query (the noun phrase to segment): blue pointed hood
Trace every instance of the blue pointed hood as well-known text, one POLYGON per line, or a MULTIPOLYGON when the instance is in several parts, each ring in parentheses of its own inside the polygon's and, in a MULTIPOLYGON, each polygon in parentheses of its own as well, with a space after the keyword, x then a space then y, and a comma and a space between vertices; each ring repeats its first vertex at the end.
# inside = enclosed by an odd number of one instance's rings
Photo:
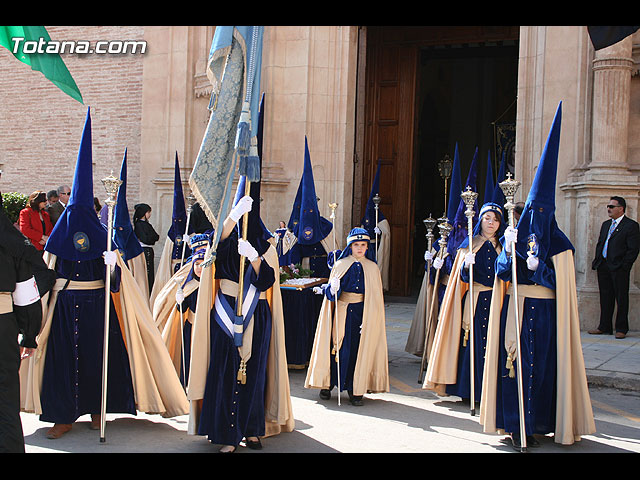
POLYGON ((320 215, 318 208, 318 204, 313 175, 307 139, 305 135, 305 146, 304 169, 299 193, 300 209, 297 223, 292 230, 301 245, 312 245, 318 243, 328 236, 331 231, 333 226, 331 222, 320 215))
POLYGON ((489 150, 487 160, 487 168, 485 182, 484 196, 484 200, 483 204, 489 202, 493 201, 493 195, 495 186, 494 183, 493 173, 491 157, 491 153, 489 150))
POLYGON ((506 202, 504 194, 499 184, 506 179, 506 159, 505 152, 503 152, 501 162, 497 176, 492 199, 493 202, 503 207, 506 202))
POLYGON ((94 205, 92 161, 92 145, 90 108, 88 108, 78 154, 72 187, 71 197, 67 206, 58 220, 44 249, 62 259, 74 261, 91 260, 102 256, 107 247, 107 230, 100 222, 96 213, 94 205))
MULTIPOLYGON (((373 199, 375 195, 380 193, 380 169, 381 167, 380 160, 378 160, 377 168, 367 204, 366 205, 365 212, 360 224, 367 230, 367 231, 372 238, 375 236, 374 229, 376 225, 376 211, 373 199)), ((383 214, 379 206, 378 208, 378 221, 382 221, 386 218, 383 214)))
MULTIPOLYGON (((476 148, 472 162, 468 174, 467 180, 462 189, 457 195, 456 214, 452 224, 453 228, 448 236, 447 250, 453 257, 461 243, 464 239, 468 237, 468 228, 467 230, 468 221, 465 214, 466 206, 460 195, 468 185, 472 191, 477 192, 477 169, 478 149, 476 148)), ((475 213, 473 219, 473 224, 474 228, 477 223, 478 217, 478 202, 476 201, 474 208, 475 213)))
MULTIPOLYGON (((187 216, 182 184, 178 156, 176 151, 174 165, 174 188, 173 201, 172 220, 171 225, 167 233, 167 237, 173 242, 174 247, 171 255, 173 260, 180 260, 182 256, 183 245, 182 240, 185 231, 187 220, 187 216)), ((185 258, 189 257, 191 253, 190 247, 187 243, 185 250, 185 258)))
POLYGON ((122 182, 118 190, 117 199, 114 216, 113 235, 113 240, 115 244, 120 251, 125 261, 132 259, 143 253, 140 243, 134 232, 130 217, 126 198, 127 182, 127 150, 125 149, 121 167, 120 178, 122 182))
POLYGON ((178 156, 177 152, 175 153, 174 170, 174 188, 173 201, 172 222, 167 234, 170 239, 175 243, 176 237, 184 234, 186 224, 187 216, 180 171, 178 156))
POLYGON ((450 224, 453 224, 460 199, 459 195, 462 190, 462 185, 459 154, 458 146, 457 142, 455 146, 454 158, 449 191, 447 210, 446 215, 450 224))
POLYGON ((574 247, 564 233, 558 227, 555 216, 555 196, 558 158, 561 124, 561 113, 562 101, 557 108, 554 118, 536 173, 517 227, 518 231, 518 238, 516 246, 516 253, 523 258, 527 258, 528 240, 530 235, 535 235, 538 246, 538 256, 542 261, 561 252, 569 249, 573 251, 574 247))

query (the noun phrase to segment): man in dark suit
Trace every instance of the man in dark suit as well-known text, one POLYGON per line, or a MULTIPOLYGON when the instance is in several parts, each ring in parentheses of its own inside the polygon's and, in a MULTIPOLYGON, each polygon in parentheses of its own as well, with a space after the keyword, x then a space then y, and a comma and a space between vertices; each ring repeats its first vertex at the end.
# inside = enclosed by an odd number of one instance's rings
POLYGON ((66 207, 66 204, 69 202, 71 190, 69 186, 64 185, 57 188, 58 199, 59 200, 49 206, 47 211, 48 211, 52 225, 56 225, 55 224, 66 207))
POLYGON ((625 215, 626 203, 622 197, 612 196, 607 207, 608 214, 610 218, 602 224, 592 267, 597 273, 600 296, 601 313, 599 326, 593 330, 589 330, 589 334, 613 334, 612 324, 614 308, 617 303, 617 313, 615 321, 615 338, 625 338, 628 331, 629 285, 631 268, 640 250, 640 231, 639 224, 625 215))

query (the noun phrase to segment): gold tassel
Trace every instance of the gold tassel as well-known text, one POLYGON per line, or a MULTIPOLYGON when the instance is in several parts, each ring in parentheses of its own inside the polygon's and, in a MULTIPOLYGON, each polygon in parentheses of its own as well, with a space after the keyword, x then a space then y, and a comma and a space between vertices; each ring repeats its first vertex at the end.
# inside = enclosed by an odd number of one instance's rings
POLYGON ((515 378, 515 371, 513 366, 513 362, 512 358, 511 353, 509 353, 507 358, 506 367, 507 368, 509 369, 509 378, 515 378))
POLYGON ((465 333, 463 342, 463 346, 466 347, 468 342, 469 333, 469 329, 467 328, 465 328, 465 333))
POLYGON ((246 384, 246 363, 243 359, 241 361, 237 376, 237 380, 241 382, 242 384, 246 384))

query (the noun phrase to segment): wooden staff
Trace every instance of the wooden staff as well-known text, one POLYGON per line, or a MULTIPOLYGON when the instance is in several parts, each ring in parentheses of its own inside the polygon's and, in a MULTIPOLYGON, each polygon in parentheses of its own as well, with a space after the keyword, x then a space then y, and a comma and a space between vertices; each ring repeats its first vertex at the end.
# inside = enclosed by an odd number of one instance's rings
MULTIPOLYGON (((469 267, 469 289, 467 294, 469 299, 469 329, 465 333, 465 344, 469 339, 470 369, 470 412, 473 417, 475 414, 475 364, 474 325, 474 312, 475 314, 473 263, 469 267)), ((466 190, 460 195, 466 206, 465 214, 468 222, 467 224, 469 244, 468 252, 473 254, 473 217, 475 213, 473 207, 479 194, 472 191, 469 185, 466 190)))
MULTIPOLYGON (((112 266, 107 265, 106 269, 105 284, 105 308, 104 331, 103 354, 102 379, 101 411, 100 438, 101 444, 106 441, 105 433, 106 423, 107 386, 108 366, 108 349, 111 297, 111 275, 113 270, 112 266)), ((116 195, 119 187, 123 182, 111 173, 108 177, 101 179, 109 197, 105 202, 108 207, 108 224, 107 247, 107 252, 111 252, 112 244, 113 218, 113 214, 116 203, 116 195)))
MULTIPOLYGON (((510 246, 512 278, 511 282, 512 286, 512 295, 510 301, 514 301, 515 323, 516 331, 517 377, 519 416, 521 444, 521 452, 526 452, 527 448, 525 422, 524 399, 522 373, 521 346, 520 341, 520 316, 518 300, 518 291, 516 257, 515 240, 510 246)), ((509 226, 516 228, 514 213, 515 205, 513 201, 516 192, 520 186, 520 182, 511 178, 512 174, 508 171, 507 179, 499 184, 504 193, 506 201, 505 206, 508 212, 509 218, 509 226)))

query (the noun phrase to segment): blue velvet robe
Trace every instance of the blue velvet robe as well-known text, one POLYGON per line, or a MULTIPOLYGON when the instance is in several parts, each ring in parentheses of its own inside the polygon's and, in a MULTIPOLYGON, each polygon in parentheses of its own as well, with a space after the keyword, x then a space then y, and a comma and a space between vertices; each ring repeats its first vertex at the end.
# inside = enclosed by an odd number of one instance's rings
MULTIPOLYGON (((479 402, 481 394, 489 315, 489 309, 493 291, 479 292, 474 315, 474 399, 479 402)), ((498 254, 490 241, 486 240, 476 253, 475 262, 473 267, 474 283, 479 283, 492 289, 495 276, 495 264, 498 254)), ((455 395, 465 399, 470 399, 470 345, 464 346, 464 331, 461 332, 458 360, 457 383, 446 386, 446 394, 455 395)), ((469 269, 462 268, 460 274, 461 280, 469 284, 469 269)), ((463 315, 467 315, 464 309, 467 293, 463 296, 463 315)))
MULTIPOLYGON (((555 429, 556 393, 556 299, 545 299, 525 298, 523 310, 520 314, 522 325, 520 343, 522 357, 525 427, 527 435, 552 433, 555 429)), ((496 426, 503 429, 508 433, 520 433, 517 381, 518 371, 515 378, 509 378, 506 366, 507 353, 504 347, 504 336, 509 295, 505 295, 501 314, 499 370, 497 390, 497 405, 496 426)), ((550 260, 546 263, 540 260, 538 269, 534 272, 528 269, 525 260, 518 257, 516 262, 518 283, 527 285, 538 284, 555 290, 555 272, 550 260)), ((511 280, 511 256, 501 254, 496 263, 496 273, 503 281, 511 280)), ((514 367, 517 371, 517 364, 514 360, 514 367)))
MULTIPOLYGON (((355 366, 358 354, 363 317, 364 301, 350 304, 347 308, 344 337, 340 350, 340 391, 353 392, 353 381, 355 366)), ((325 294, 330 301, 335 301, 343 291, 361 294, 365 293, 364 273, 361 263, 356 261, 349 268, 340 280, 340 288, 336 295, 332 294, 329 286, 325 287, 325 294)), ((331 388, 337 385, 337 368, 335 360, 335 355, 331 355, 331 388)))
MULTIPOLYGON (((46 422, 70 424, 83 414, 99 414, 101 410, 103 347, 104 340, 105 288, 90 290, 64 290, 59 292, 52 320, 44 366, 41 395, 42 413, 39 420, 46 422)), ((115 309, 111 301, 107 389, 107 412, 136 414, 132 381, 128 357, 115 309)), ((57 278, 70 278, 81 281, 104 279, 106 270, 103 258, 75 262, 58 258, 56 268, 57 278)), ((119 289, 117 280, 113 284, 112 291, 119 289)))
MULTIPOLYGON (((265 422, 264 401, 267 355, 268 355, 272 324, 271 310, 266 299, 259 299, 253 317, 253 333, 252 354, 246 366, 246 383, 242 384, 236 379, 241 360, 238 350, 233 341, 215 321, 212 310, 210 317, 210 335, 211 353, 198 431, 198 435, 206 435, 212 443, 222 445, 237 445, 245 437, 265 435, 265 422)), ((215 277, 219 279, 227 279, 237 282, 239 277, 239 267, 240 257, 237 251, 237 237, 235 229, 230 236, 218 244, 215 277)), ((250 264, 246 264, 252 273, 251 282, 261 293, 267 290, 276 282, 275 272, 264 260, 257 275, 250 264)), ((236 298, 231 296, 226 296, 230 306, 235 310, 236 298)))
MULTIPOLYGON (((184 375, 183 377, 183 368, 180 368, 179 376, 183 385, 187 385, 185 379, 189 379, 189 374, 192 332, 192 323, 185 319, 183 326, 184 359, 185 362, 184 375)), ((182 302, 183 315, 187 314, 189 311, 195 314, 199 289, 196 289, 188 295, 182 302)), ((182 357, 181 362, 182 364, 182 357)))

